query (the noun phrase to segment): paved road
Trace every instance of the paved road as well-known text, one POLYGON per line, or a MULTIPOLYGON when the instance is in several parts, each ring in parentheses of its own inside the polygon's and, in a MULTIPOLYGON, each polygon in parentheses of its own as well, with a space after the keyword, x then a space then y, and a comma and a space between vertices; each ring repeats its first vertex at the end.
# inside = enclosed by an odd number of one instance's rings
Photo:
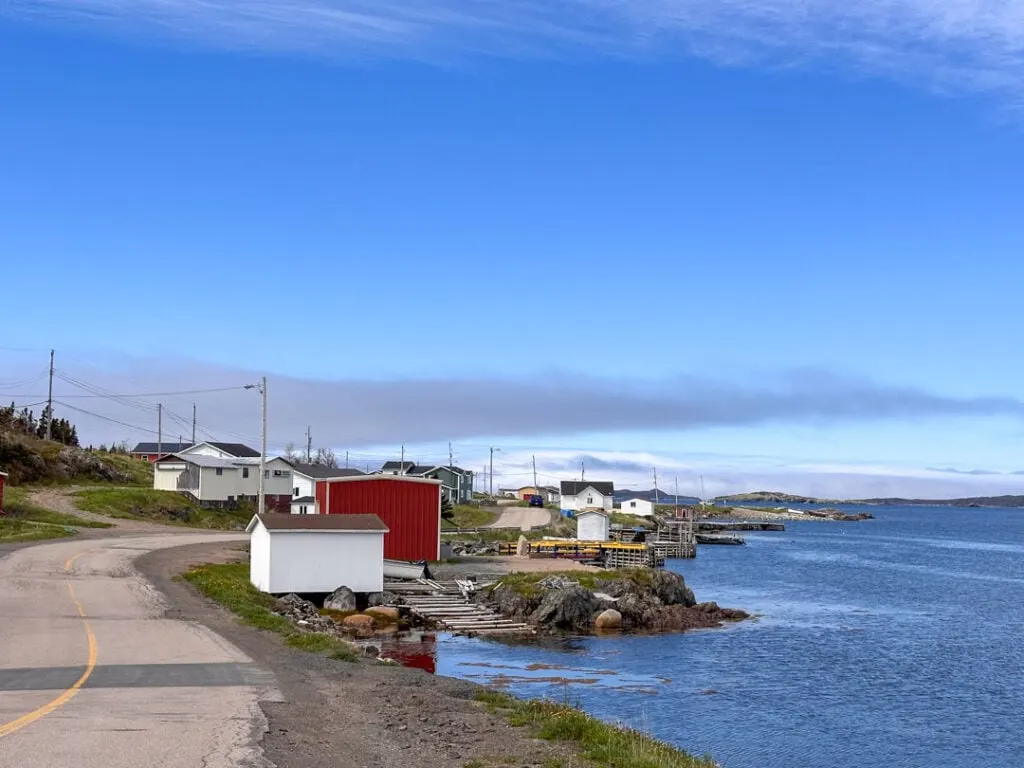
POLYGON ((165 768, 220 768, 267 765, 255 745, 266 725, 257 701, 277 698, 273 677, 236 647, 200 624, 165 618, 163 598, 132 568, 132 560, 150 551, 194 543, 245 539, 239 534, 192 533, 160 534, 68 541, 18 549, 0 558, 0 768, 136 768, 141 765, 165 768))

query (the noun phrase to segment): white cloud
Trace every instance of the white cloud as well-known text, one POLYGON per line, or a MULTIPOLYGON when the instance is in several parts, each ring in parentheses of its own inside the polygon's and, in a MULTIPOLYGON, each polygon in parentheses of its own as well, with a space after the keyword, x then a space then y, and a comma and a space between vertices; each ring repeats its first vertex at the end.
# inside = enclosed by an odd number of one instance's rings
POLYGON ((500 55, 548 55, 574 49, 611 55, 662 56, 697 55, 725 63, 769 63, 776 65, 852 66, 872 74, 926 83, 932 87, 1019 93, 1024 79, 1024 2, 1018 0, 675 0, 356 0, 8 0, 5 12, 18 17, 92 19, 131 33, 141 31, 199 41, 216 47, 308 51, 330 55, 366 54, 406 57, 429 57, 476 53, 500 55))

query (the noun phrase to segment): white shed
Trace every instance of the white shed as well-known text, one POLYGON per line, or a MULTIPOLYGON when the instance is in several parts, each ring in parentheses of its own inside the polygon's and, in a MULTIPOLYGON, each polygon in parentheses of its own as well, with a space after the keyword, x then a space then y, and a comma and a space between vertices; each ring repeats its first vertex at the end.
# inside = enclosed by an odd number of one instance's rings
POLYGON ((623 501, 621 505, 621 511, 626 514, 647 517, 653 516, 654 512, 654 505, 651 501, 639 498, 634 498, 623 501))
POLYGON ((299 515, 267 513, 254 516, 245 530, 250 534, 250 580, 258 590, 274 594, 293 593, 328 593, 344 585, 355 592, 367 593, 383 591, 383 568, 384 534, 390 531, 377 515, 299 515))
POLYGON ((593 510, 589 510, 580 513, 576 516, 577 522, 577 539, 581 541, 607 541, 609 537, 609 516, 604 512, 593 510))

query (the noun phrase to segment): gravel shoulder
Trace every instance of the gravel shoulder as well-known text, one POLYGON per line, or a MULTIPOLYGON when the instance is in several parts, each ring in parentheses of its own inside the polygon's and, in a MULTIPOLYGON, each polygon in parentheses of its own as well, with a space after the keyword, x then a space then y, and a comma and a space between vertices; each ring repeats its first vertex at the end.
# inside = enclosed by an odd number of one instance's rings
POLYGON ((410 768, 414 766, 510 766, 585 765, 567 745, 532 739, 523 728, 512 728, 500 715, 491 714, 472 698, 481 688, 472 683, 434 676, 419 670, 381 665, 369 660, 347 663, 291 649, 276 636, 239 624, 231 614, 204 598, 175 576, 198 564, 238 560, 243 550, 239 545, 219 543, 154 551, 136 560, 136 568, 167 597, 167 616, 204 625, 214 630, 275 674, 283 701, 260 702, 269 724, 262 745, 266 758, 277 768, 319 768, 330 765, 376 768, 410 768))

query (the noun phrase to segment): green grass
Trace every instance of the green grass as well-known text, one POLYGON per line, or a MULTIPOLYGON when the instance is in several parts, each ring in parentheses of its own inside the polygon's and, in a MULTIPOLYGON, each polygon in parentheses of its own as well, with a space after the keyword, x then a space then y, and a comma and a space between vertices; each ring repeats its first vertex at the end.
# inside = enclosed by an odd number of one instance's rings
POLYGON ((118 454, 96 451, 92 454, 110 466, 129 477, 128 484, 151 488, 153 484, 153 476, 154 472, 153 465, 149 462, 136 459, 126 454, 118 454))
POLYGON ((303 632, 297 629, 290 620, 271 611, 276 599, 272 596, 259 591, 249 582, 249 563, 230 563, 224 564, 199 566, 184 574, 184 578, 205 595, 237 615, 245 624, 281 635, 289 646, 309 652, 326 654, 335 659, 346 661, 358 660, 358 654, 349 643, 333 636, 321 633, 303 632))
POLYGON ((181 494, 147 488, 121 487, 97 487, 83 490, 76 494, 77 504, 81 509, 114 518, 145 520, 158 523, 219 530, 242 530, 255 512, 251 506, 245 503, 234 509, 205 509, 181 494))
POLYGON ((651 583, 653 570, 644 568, 625 568, 605 571, 585 571, 581 570, 546 572, 514 572, 500 579, 494 586, 508 586, 520 594, 529 595, 539 594, 542 588, 537 586, 540 581, 550 577, 563 577, 578 582, 584 589, 595 590, 600 588, 602 583, 617 581, 631 581, 639 585, 646 586, 651 583))
POLYGON ((61 526, 70 526, 94 528, 108 528, 113 526, 108 523, 87 520, 77 516, 51 510, 33 503, 29 498, 29 491, 23 487, 7 487, 5 491, 4 510, 10 519, 43 523, 61 526))
POLYGON ((6 543, 32 541, 67 537, 75 534, 75 530, 64 527, 26 521, 4 517, 0 519, 0 543, 6 543))
POLYGON ((489 526, 497 520, 497 514, 489 509, 485 509, 475 505, 456 505, 453 510, 453 516, 451 520, 445 522, 449 528, 471 528, 489 526))
POLYGON ((642 732, 609 724, 592 717, 573 707, 548 701, 518 699, 507 694, 490 690, 478 692, 476 699, 485 705, 488 711, 505 716, 513 727, 528 727, 534 737, 552 741, 571 743, 578 751, 581 757, 602 768, 714 768, 717 764, 709 758, 697 758, 668 744, 656 740, 642 732))
POLYGON ((618 511, 613 511, 610 516, 610 523, 621 525, 631 528, 640 527, 647 529, 653 528, 654 524, 652 519, 618 511))

